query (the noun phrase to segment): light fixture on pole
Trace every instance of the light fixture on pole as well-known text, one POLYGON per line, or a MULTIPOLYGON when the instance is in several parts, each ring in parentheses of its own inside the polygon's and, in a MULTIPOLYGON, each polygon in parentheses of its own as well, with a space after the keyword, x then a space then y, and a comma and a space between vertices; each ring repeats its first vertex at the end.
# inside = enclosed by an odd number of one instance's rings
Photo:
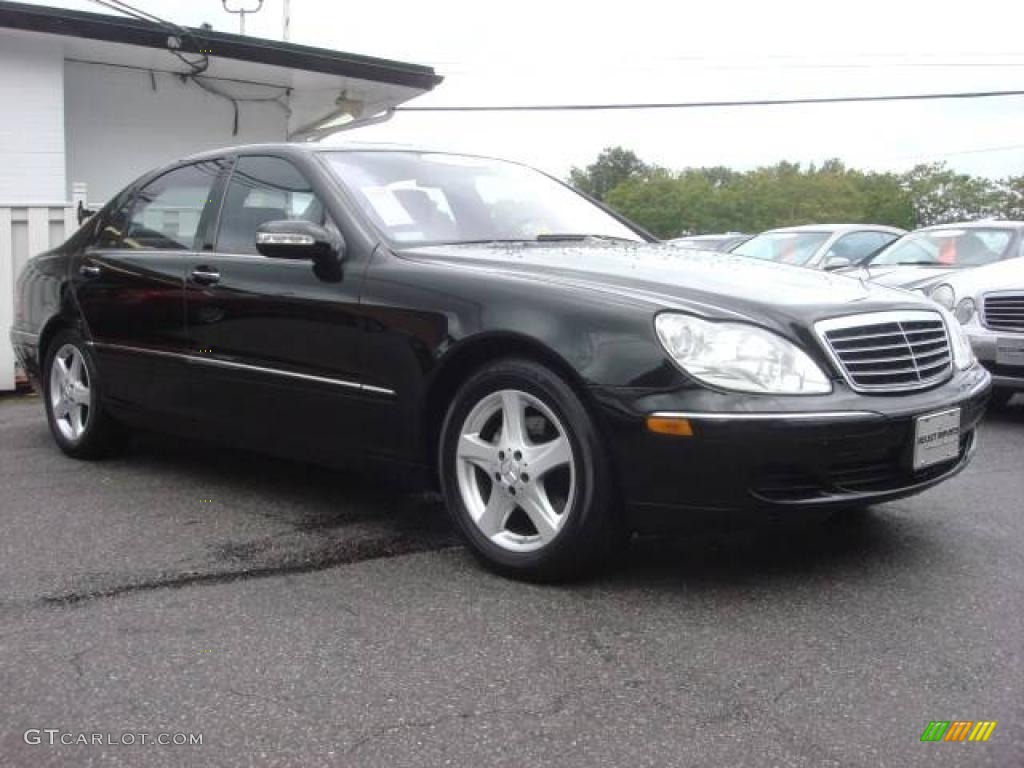
POLYGON ((222 4, 225 12, 238 15, 240 20, 240 34, 245 34, 245 19, 246 15, 257 13, 262 9, 265 0, 255 0, 255 6, 242 4, 237 8, 233 9, 229 7, 228 0, 222 0, 222 4))

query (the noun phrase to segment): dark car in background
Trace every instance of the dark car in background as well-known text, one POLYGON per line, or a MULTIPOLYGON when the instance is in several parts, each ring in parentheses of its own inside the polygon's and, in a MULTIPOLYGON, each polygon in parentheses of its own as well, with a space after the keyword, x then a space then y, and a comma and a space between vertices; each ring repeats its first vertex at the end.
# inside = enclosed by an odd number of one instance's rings
POLYGON ((834 270, 857 265, 903 235, 906 230, 880 225, 858 224, 823 224, 780 228, 767 231, 755 236, 732 248, 731 252, 748 257, 815 269, 834 270))
POLYGON ((855 274, 882 285, 926 292, 955 271, 982 266, 1004 260, 1024 256, 1024 222, 987 220, 975 222, 964 222, 927 227, 911 232, 862 263, 858 269, 843 270, 844 273, 855 274))
POLYGON ((419 478, 438 485, 459 528, 481 561, 505 574, 551 580, 601 564, 630 529, 702 513, 843 508, 914 494, 953 476, 970 461, 990 385, 990 375, 976 363, 960 324, 926 298, 775 262, 655 245, 638 229, 548 176, 518 164, 478 157, 408 150, 266 145, 209 152, 149 173, 128 187, 63 245, 31 259, 18 279, 13 341, 18 358, 41 393, 52 435, 64 453, 83 458, 102 456, 132 426, 156 428, 325 464, 385 463, 396 480, 419 478))
POLYGON ((730 251, 734 248, 752 237, 752 235, 736 232, 695 235, 684 236, 665 241, 673 246, 685 248, 726 252, 730 251))

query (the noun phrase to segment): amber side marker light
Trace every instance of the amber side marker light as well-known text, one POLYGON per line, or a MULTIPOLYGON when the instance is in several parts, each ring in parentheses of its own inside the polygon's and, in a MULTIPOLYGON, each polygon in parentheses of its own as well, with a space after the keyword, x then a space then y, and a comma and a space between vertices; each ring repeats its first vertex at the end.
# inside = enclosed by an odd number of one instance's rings
POLYGON ((661 434, 686 437, 693 436, 693 431, 689 420, 681 417, 671 417, 651 416, 646 419, 647 427, 650 431, 661 434))

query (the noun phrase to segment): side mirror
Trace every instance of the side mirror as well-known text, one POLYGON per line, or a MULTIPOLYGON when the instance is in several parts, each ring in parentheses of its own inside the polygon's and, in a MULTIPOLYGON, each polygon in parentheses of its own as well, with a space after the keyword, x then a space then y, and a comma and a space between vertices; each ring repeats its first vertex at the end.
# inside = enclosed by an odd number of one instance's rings
POLYGON ((258 227, 256 233, 256 248, 260 254, 270 258, 301 260, 311 260, 319 264, 338 264, 344 258, 345 244, 340 235, 331 232, 324 227, 302 220, 282 220, 266 222, 258 227))
POLYGON ((852 266, 852 261, 847 257, 835 255, 829 255, 826 260, 823 267, 826 270, 830 271, 852 266))

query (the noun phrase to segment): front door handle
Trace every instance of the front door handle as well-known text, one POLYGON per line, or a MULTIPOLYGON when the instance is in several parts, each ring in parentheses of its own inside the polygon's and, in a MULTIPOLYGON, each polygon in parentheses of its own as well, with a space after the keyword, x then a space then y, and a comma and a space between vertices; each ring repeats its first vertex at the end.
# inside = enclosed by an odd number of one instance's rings
POLYGON ((210 285, 218 283, 221 276, 218 270, 207 266, 197 266, 191 273, 191 277, 192 281, 200 285, 210 285))
POLYGON ((95 264, 85 264, 80 267, 80 273, 83 277, 91 279, 99 277, 101 273, 101 267, 95 264))

